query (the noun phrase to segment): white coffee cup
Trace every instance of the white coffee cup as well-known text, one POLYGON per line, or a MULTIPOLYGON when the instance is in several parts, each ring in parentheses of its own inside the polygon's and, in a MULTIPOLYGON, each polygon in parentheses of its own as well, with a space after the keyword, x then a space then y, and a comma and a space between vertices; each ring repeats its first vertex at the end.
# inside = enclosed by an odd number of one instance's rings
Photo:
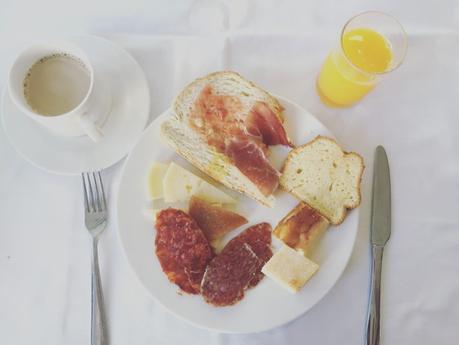
POLYGON ((96 142, 102 139, 104 135, 101 129, 110 111, 111 105, 111 97, 109 86, 104 84, 103 78, 96 78, 91 62, 84 52, 77 46, 71 42, 57 41, 52 42, 42 43, 33 45, 27 48, 17 57, 10 70, 8 84, 9 94, 14 102, 27 116, 56 133, 65 136, 72 137, 86 135, 96 142), (33 65, 42 59, 55 55, 60 55, 63 54, 76 58, 82 62, 87 70, 89 75, 89 86, 86 94, 82 101, 75 107, 69 111, 55 116, 46 116, 35 111, 29 104, 25 95, 24 85, 25 79, 33 65))

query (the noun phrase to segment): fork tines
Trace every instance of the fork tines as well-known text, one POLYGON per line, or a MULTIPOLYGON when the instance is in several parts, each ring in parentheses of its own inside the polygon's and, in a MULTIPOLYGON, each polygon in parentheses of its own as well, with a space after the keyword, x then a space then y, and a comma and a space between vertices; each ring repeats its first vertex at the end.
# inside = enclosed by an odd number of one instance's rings
POLYGON ((91 212, 106 211, 106 202, 103 184, 100 172, 85 173, 82 173, 82 179, 83 183, 84 195, 85 208, 86 212, 91 212))

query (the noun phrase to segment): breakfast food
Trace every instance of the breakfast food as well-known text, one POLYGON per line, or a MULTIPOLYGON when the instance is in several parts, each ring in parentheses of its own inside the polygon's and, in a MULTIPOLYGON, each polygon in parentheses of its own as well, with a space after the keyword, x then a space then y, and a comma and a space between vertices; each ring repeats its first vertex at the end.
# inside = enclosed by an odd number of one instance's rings
POLYGON ((205 181, 203 181, 200 185, 196 191, 194 195, 211 203, 226 204, 235 204, 236 200, 216 187, 205 181))
POLYGON ((195 220, 202 231, 213 248, 217 247, 221 238, 229 232, 247 223, 247 219, 244 217, 236 213, 223 208, 223 207, 210 203, 198 197, 194 196, 190 198, 189 209, 189 215, 195 220))
POLYGON ((192 294, 196 294, 200 293, 200 289, 201 281, 208 263, 212 260, 213 254, 210 245, 201 230, 193 219, 187 214, 180 210, 170 208, 161 211, 157 214, 156 221, 156 237, 155 241, 156 253, 162 268, 171 282, 176 284, 185 292, 192 294))
POLYGON ((161 129, 162 138, 179 154, 202 171, 229 188, 241 192, 267 206, 273 206, 275 200, 273 193, 279 185, 279 172, 271 166, 267 156, 269 146, 276 145, 293 146, 289 139, 283 126, 282 106, 274 97, 236 73, 235 72, 217 72, 196 80, 186 87, 177 97, 173 106, 174 116, 163 123, 161 129))
POLYGON ((152 163, 149 173, 148 180, 149 194, 151 199, 154 200, 161 199, 163 196, 163 184, 162 182, 165 174, 168 168, 168 165, 158 162, 152 163))
POLYGON ((187 201, 197 190, 202 181, 200 178, 173 162, 171 162, 164 176, 163 181, 163 198, 166 203, 183 202, 187 201))
POLYGON ((201 292, 206 302, 216 306, 226 306, 234 304, 243 298, 246 289, 257 285, 264 275, 261 271, 262 266, 270 259, 272 252, 270 247, 271 241, 271 226, 266 223, 261 223, 254 226, 250 227, 230 241, 224 248, 221 253, 212 260, 207 268, 202 281, 201 292))
POLYGON ((283 241, 286 245, 297 250, 301 250, 304 255, 308 255, 317 240, 328 227, 330 223, 321 214, 303 202, 301 202, 283 218, 276 227, 273 233, 276 237, 283 241))
POLYGON ((272 226, 265 222, 251 226, 232 238, 220 251, 225 235, 249 222, 245 217, 234 212, 236 200, 232 196, 232 190, 226 193, 196 174, 173 162, 153 164, 149 174, 149 184, 151 211, 156 213, 156 254, 163 270, 171 282, 179 286, 182 291, 192 294, 200 294, 207 303, 219 307, 233 305, 242 299, 248 289, 255 287, 266 275, 291 292, 298 292, 319 269, 319 265, 309 259, 318 240, 330 224, 339 224, 344 220, 347 210, 360 205, 360 183, 364 167, 362 157, 355 153, 344 152, 334 140, 321 136, 295 149, 284 128, 282 106, 274 97, 234 72, 217 72, 196 80, 189 85, 177 96, 173 105, 173 115, 161 123, 161 139, 195 167, 230 189, 240 192, 266 206, 273 207, 275 200, 274 193, 278 186, 301 200, 279 223, 273 233, 284 245, 273 255, 271 247, 272 226), (276 145, 292 147, 285 160, 281 173, 276 170, 268 159, 270 147, 276 145), (224 207, 232 203, 230 210, 224 207), (157 209, 174 206, 163 210, 157 209))
POLYGON ((347 209, 351 209, 359 206, 361 200, 360 191, 360 183, 364 168, 363 158, 355 152, 344 152, 334 140, 323 136, 319 136, 310 142, 290 151, 283 167, 280 183, 284 189, 317 210, 333 224, 340 224, 345 220, 347 209))
POLYGON ((215 306, 227 306, 232 305, 241 300, 244 296, 244 291, 246 290, 260 265, 260 261, 248 244, 241 243, 241 245, 224 248, 222 252, 211 261, 205 273, 202 283, 201 291, 206 302, 215 306))
POLYGON ((283 246, 280 250, 275 253, 267 263, 263 266, 262 271, 264 274, 289 291, 295 293, 299 291, 305 284, 317 271, 319 267, 317 264, 310 260, 300 253, 293 249, 287 246, 283 246))
POLYGON ((260 264, 254 276, 254 277, 250 283, 249 287, 253 287, 257 285, 262 279, 264 275, 261 271, 262 266, 270 259, 272 255, 271 244, 271 225, 267 223, 260 223, 250 227, 231 240, 224 248, 228 247, 240 245, 241 243, 245 243, 249 245, 256 255, 260 260, 260 264))
POLYGON ((217 188, 179 165, 173 162, 167 165, 155 162, 152 166, 150 173, 149 186, 151 197, 154 199, 164 198, 165 203, 187 202, 193 194, 213 203, 232 204, 237 201, 217 188))

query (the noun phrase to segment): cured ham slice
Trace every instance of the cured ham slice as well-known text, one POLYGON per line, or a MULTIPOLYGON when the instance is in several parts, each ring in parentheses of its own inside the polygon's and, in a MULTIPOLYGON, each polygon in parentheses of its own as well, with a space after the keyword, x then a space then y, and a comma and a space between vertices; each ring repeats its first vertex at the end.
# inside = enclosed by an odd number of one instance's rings
POLYGON ((234 245, 230 247, 225 247, 222 252, 211 261, 202 280, 201 293, 207 303, 217 306, 226 306, 233 305, 244 297, 244 290, 248 287, 260 265, 260 261, 251 248, 245 242, 238 245, 234 245))
POLYGON ((203 233, 197 224, 189 215, 182 211, 177 209, 170 208, 161 211, 157 214, 156 221, 156 237, 155 241, 156 253, 162 268, 169 280, 177 285, 185 292, 193 294, 199 294, 201 282, 207 265, 213 257, 211 248, 203 233))
POLYGON ((263 266, 273 255, 271 248, 271 233, 272 229, 270 224, 266 223, 260 223, 248 228, 230 241, 224 248, 241 245, 239 244, 244 243, 250 246, 250 247, 260 260, 260 264, 253 278, 248 287, 254 287, 263 279, 264 275, 261 271, 263 266))
POLYGON ((189 214, 197 223, 212 246, 218 245, 218 241, 226 234, 242 225, 247 223, 247 219, 245 217, 216 205, 214 205, 200 198, 194 196, 190 199, 189 208, 189 214))
POLYGON ((262 136, 262 142, 268 146, 275 145, 280 145, 293 146, 289 141, 283 125, 278 116, 276 116, 266 103, 260 102, 256 102, 246 120, 247 132, 254 136, 262 136))
POLYGON ((249 179, 256 185, 265 196, 271 195, 276 189, 279 183, 279 172, 271 166, 262 149, 254 142, 248 139, 242 139, 236 138, 229 142, 226 148, 226 153, 233 161, 236 167, 249 179))
POLYGON ((265 102, 257 101, 249 109, 237 96, 221 94, 217 94, 210 85, 206 85, 201 91, 192 108, 189 121, 190 127, 202 136, 208 144, 218 151, 227 155, 241 172, 252 181, 265 196, 271 195, 278 186, 279 174, 271 165, 266 156, 268 146, 275 145, 282 145, 293 146, 289 141, 281 120, 265 102))

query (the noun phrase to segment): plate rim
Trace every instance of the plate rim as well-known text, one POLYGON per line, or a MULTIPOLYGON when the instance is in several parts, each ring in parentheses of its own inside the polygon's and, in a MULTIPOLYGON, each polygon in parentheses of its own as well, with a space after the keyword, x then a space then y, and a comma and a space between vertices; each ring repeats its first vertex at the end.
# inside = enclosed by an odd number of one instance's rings
MULTIPOLYGON (((277 324, 273 326, 263 327, 259 327, 252 331, 238 331, 223 329, 215 327, 211 327, 204 325, 186 317, 167 307, 159 298, 154 295, 142 281, 134 268, 134 264, 130 260, 125 244, 122 238, 120 227, 120 200, 119 196, 120 188, 124 178, 127 165, 129 164, 133 152, 148 130, 158 122, 160 123, 167 114, 172 113, 172 106, 166 109, 151 122, 144 130, 137 140, 123 163, 120 173, 115 198, 116 196, 115 208, 116 216, 115 221, 117 237, 122 249, 123 255, 127 262, 132 275, 133 275, 142 288, 153 301, 159 305, 162 309, 181 320, 200 329, 227 334, 255 334, 264 332, 284 326, 296 320, 309 312, 321 301, 327 296, 341 278, 348 265, 353 253, 358 233, 359 225, 359 219, 360 208, 356 208, 352 210, 357 218, 355 229, 352 235, 353 237, 347 253, 346 258, 343 262, 339 272, 333 282, 328 288, 323 291, 322 295, 311 304, 309 308, 283 322, 277 324)), ((281 102, 289 103, 295 107, 307 113, 317 121, 328 133, 332 138, 335 138, 334 134, 318 119, 309 111, 295 102, 281 96, 271 93, 281 102)))

